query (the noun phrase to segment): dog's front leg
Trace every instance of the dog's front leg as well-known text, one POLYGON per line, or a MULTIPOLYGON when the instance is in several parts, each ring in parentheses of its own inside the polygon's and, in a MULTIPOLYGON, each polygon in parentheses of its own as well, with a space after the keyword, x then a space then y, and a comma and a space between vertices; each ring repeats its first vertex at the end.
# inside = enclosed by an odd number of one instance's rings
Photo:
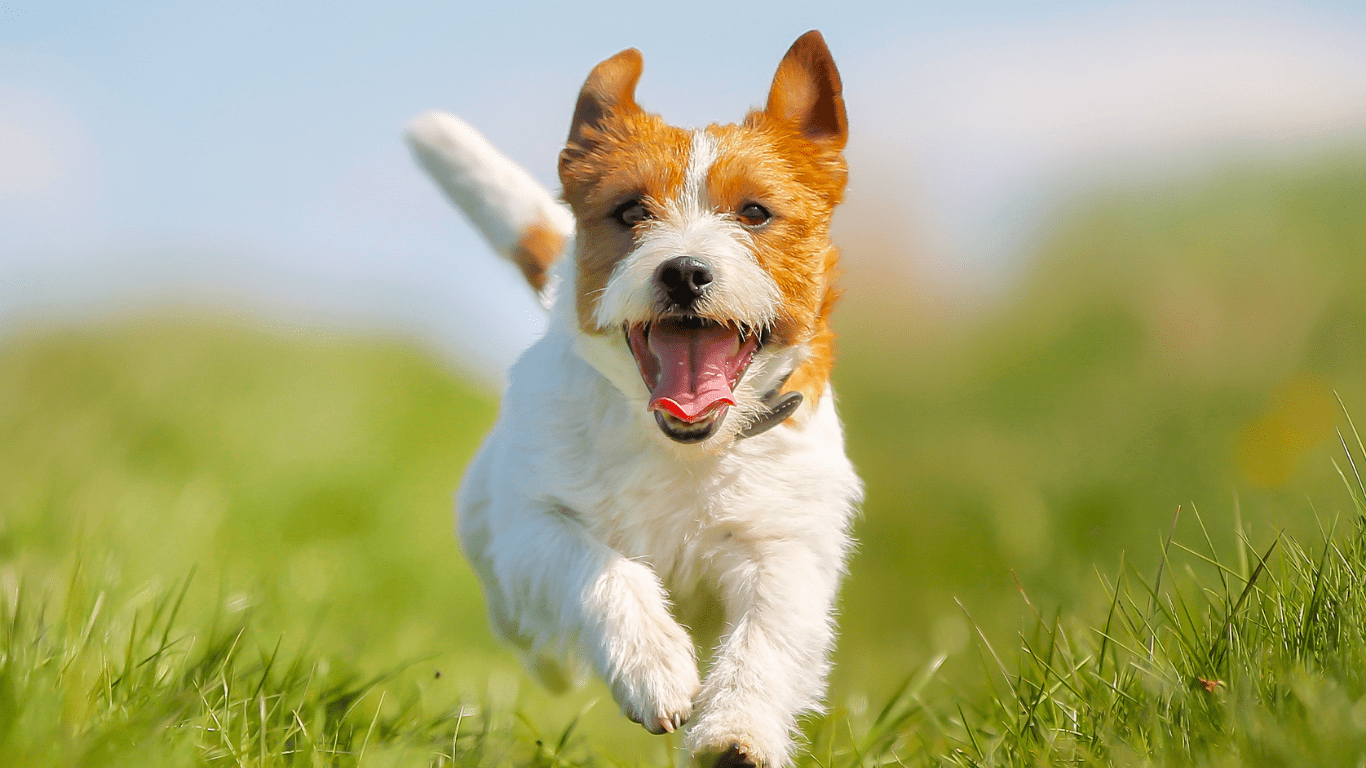
POLYGON ((721 575, 721 585, 730 627, 703 685, 698 714, 688 736, 689 747, 699 756, 718 756, 717 766, 753 765, 774 768, 790 763, 798 715, 820 708, 834 635, 831 615, 841 570, 842 550, 828 541, 809 546, 808 542, 788 540, 753 544, 724 558, 725 571, 721 575))
POLYGON ((495 583, 492 590, 518 627, 517 632, 541 647, 575 637, 580 653, 608 683, 623 713, 655 734, 673 731, 688 721, 700 684, 692 640, 669 613, 667 598, 659 578, 647 564, 628 559, 601 542, 561 509, 501 513, 498 526, 462 525, 462 537, 473 560, 483 560, 490 568, 479 568, 495 583))

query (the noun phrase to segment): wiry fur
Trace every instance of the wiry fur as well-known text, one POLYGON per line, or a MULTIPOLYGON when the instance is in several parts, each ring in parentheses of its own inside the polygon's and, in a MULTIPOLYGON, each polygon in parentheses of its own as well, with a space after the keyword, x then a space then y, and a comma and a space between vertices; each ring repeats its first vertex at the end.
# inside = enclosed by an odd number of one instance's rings
MULTIPOLYGON (((630 50, 599 64, 585 85, 559 171, 577 226, 567 257, 556 266, 563 284, 546 334, 514 365, 498 421, 466 474, 459 496, 459 536, 483 586, 493 630, 519 650, 531 672, 552 689, 570 685, 584 662, 606 680, 624 713, 656 733, 688 725, 687 744, 697 755, 720 755, 764 766, 783 766, 791 759, 798 715, 820 708, 834 635, 832 612, 861 486, 847 457, 828 382, 835 252, 828 239, 828 219, 844 188, 844 114, 837 75, 818 33, 801 38, 781 64, 767 106, 738 125, 683 132, 638 109, 632 98, 641 58, 630 50), (648 409, 650 395, 622 334, 623 323, 650 321, 663 311, 651 281, 658 263, 681 254, 705 257, 716 271, 716 287, 696 311, 714 321, 768 328, 771 335, 735 391, 738 401, 716 435, 699 445, 681 445, 662 435, 648 409), (782 426, 749 439, 736 439, 740 428, 764 409, 759 399, 785 381, 807 395, 801 411, 782 426), (627 233, 610 220, 611 210, 634 194, 647 201, 654 218, 627 233), (759 229, 740 225, 734 212, 756 200, 774 212, 773 220, 759 229), (699 677, 694 642, 717 642, 705 677, 699 677), (716 638, 699 634, 708 623, 716 626, 716 638)), ((414 134, 419 153, 433 150, 414 134)))
POLYGON ((617 329, 627 322, 655 319, 659 305, 652 279, 659 265, 672 257, 693 255, 703 257, 716 268, 716 281, 695 310, 699 315, 742 322, 754 328, 768 328, 776 322, 780 310, 778 285, 753 256, 753 239, 742 226, 711 208, 705 190, 706 176, 716 159, 716 141, 704 131, 693 131, 683 188, 676 199, 658 200, 659 214, 654 223, 641 234, 629 256, 618 261, 596 304, 593 318, 598 329, 617 329))

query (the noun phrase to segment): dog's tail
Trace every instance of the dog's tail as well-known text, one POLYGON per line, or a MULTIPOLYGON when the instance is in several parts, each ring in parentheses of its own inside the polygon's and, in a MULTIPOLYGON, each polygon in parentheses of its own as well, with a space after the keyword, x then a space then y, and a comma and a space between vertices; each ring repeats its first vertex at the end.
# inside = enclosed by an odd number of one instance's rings
POLYGON ((550 265, 558 258, 573 230, 572 215, 523 169, 501 154, 477 132, 455 116, 439 111, 429 111, 418 116, 407 126, 406 139, 416 159, 496 251, 518 267, 534 290, 546 301, 550 265))

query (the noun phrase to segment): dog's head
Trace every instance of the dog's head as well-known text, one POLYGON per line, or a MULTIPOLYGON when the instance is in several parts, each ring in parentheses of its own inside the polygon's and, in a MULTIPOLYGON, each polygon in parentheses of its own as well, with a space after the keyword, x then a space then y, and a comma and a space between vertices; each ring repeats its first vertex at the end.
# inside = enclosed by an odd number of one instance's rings
POLYGON ((581 92, 558 170, 565 196, 578 221, 574 297, 579 331, 621 361, 628 355, 639 374, 631 384, 643 393, 661 431, 676 442, 724 444, 765 416, 779 392, 799 392, 812 404, 823 392, 833 358, 828 316, 835 300, 833 282, 837 253, 829 241, 828 224, 845 186, 846 117, 838 72, 820 33, 810 32, 798 39, 779 65, 764 109, 750 112, 742 123, 691 130, 671 126, 637 106, 633 94, 642 69, 641 53, 630 48, 596 66, 581 92))

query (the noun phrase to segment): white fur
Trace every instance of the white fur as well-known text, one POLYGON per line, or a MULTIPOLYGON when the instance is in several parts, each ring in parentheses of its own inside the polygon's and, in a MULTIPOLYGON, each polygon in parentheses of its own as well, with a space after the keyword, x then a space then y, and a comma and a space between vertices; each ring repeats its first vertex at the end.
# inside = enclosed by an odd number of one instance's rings
MULTIPOLYGON (((407 127, 406 139, 416 159, 500 255, 510 260, 519 241, 528 228, 537 224, 547 227, 567 238, 573 231, 573 216, 523 169, 505 157, 476 131, 457 117, 433 109, 413 119, 407 127)), ((552 300, 553 282, 548 283, 542 297, 548 307, 552 300)))
POLYGON ((734 220, 712 209, 707 197, 705 179, 718 154, 717 141, 703 130, 693 132, 683 191, 676 200, 661 201, 664 210, 649 223, 636 248, 619 263, 599 299, 593 318, 602 330, 653 319, 656 313, 656 293, 652 278, 660 264, 678 256, 694 256, 711 265, 715 280, 692 311, 713 319, 743 322, 754 328, 766 328, 777 319, 780 297, 778 285, 753 256, 749 233, 734 220))
POLYGON ((623 395, 578 353, 578 329, 558 324, 513 367, 499 422, 468 471, 459 496, 459 531, 466 553, 481 577, 496 632, 522 651, 533 672, 553 657, 570 667, 581 658, 609 683, 622 710, 645 723, 695 713, 687 740, 696 751, 722 751, 736 742, 763 765, 786 765, 798 714, 819 708, 833 635, 831 612, 849 540, 848 529, 860 485, 846 456, 830 392, 803 425, 776 429, 717 453, 671 443, 645 418, 641 402, 623 395), (700 691, 692 644, 670 613, 671 599, 679 616, 723 610, 727 628, 700 691))
MULTIPOLYGON (((751 439, 736 440, 735 431, 761 409, 758 398, 801 362, 805 348, 762 349, 736 392, 741 402, 726 418, 723 431, 701 445, 677 445, 662 434, 647 411, 648 393, 620 332, 585 334, 577 324, 572 258, 556 265, 566 287, 553 309, 548 333, 515 363, 498 421, 467 471, 458 496, 458 532, 465 552, 480 578, 494 631, 519 650, 529 670, 553 690, 572 684, 585 663, 606 680, 623 712, 654 730, 670 730, 688 720, 687 746, 698 754, 717 754, 735 745, 760 766, 785 766, 792 756, 798 716, 820 708, 834 636, 832 610, 850 540, 848 529, 862 490, 844 449, 831 391, 788 423, 751 439), (692 636, 679 617, 719 617, 720 637, 692 636), (695 644, 717 642, 706 677, 699 678, 695 644)), ((713 141, 695 133, 686 192, 611 279, 597 318, 612 327, 649 309, 649 281, 659 260, 687 252, 707 258, 725 295, 713 309, 757 326, 773 320, 779 310, 776 287, 748 250, 745 231, 708 208, 701 181, 717 152, 713 141)))
POLYGON ((690 144, 688 164, 685 170, 684 188, 679 203, 690 212, 701 213, 708 212, 708 199, 706 181, 709 171, 719 157, 719 146, 714 138, 704 130, 693 130, 690 144))

